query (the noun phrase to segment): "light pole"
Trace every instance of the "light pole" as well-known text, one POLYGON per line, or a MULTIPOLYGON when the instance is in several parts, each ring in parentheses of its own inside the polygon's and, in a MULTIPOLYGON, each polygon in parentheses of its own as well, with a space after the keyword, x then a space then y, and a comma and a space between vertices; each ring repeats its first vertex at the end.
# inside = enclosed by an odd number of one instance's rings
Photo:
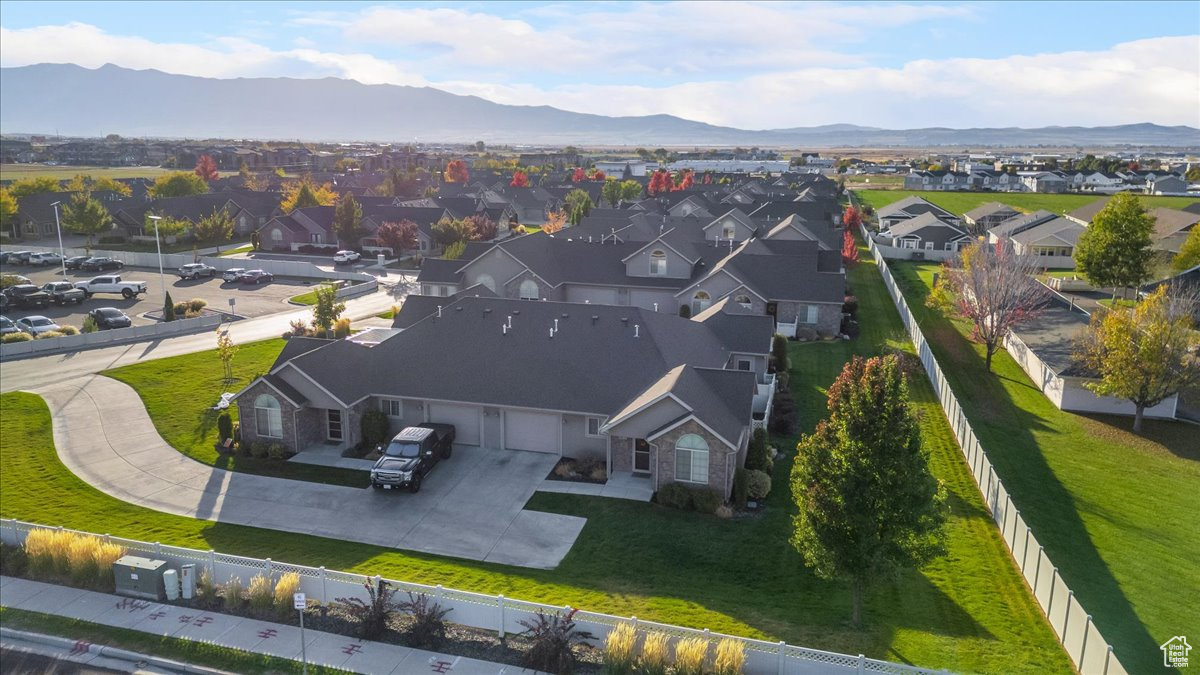
POLYGON ((61 225, 59 213, 59 209, 60 201, 57 201, 52 204, 55 213, 57 234, 60 247, 60 254, 63 277, 66 278, 67 272, 65 265, 65 248, 64 250, 61 234, 61 225))
POLYGON ((154 221, 157 253, 160 271, 160 282, 164 291, 164 306, 166 301, 167 290, 163 268, 160 239, 159 234, 159 222, 163 217, 149 214, 148 218, 154 221))

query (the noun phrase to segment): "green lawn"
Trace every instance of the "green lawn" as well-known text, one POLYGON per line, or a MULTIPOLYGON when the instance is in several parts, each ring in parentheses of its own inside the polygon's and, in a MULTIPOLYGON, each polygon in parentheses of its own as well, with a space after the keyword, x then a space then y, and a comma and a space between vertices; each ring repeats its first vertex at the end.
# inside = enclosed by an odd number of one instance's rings
MULTIPOLYGON (((553 494, 536 494, 529 505, 539 510, 587 516, 588 521, 574 548, 556 570, 532 570, 392 550, 355 543, 197 520, 156 512, 115 500, 83 483, 60 464, 54 452, 47 408, 37 396, 21 393, 0 395, 0 515, 206 549, 381 575, 673 623, 964 672, 1071 672, 1070 665, 1015 569, 969 475, 926 380, 911 383, 936 473, 948 485, 952 513, 948 528, 948 554, 922 570, 880 582, 865 598, 865 630, 849 627, 850 594, 845 584, 821 581, 805 569, 787 540, 791 514, 787 483, 795 439, 776 439, 786 454, 776 465, 771 506, 762 516, 727 521, 633 502, 553 494)), ((862 263, 851 272, 865 330, 857 341, 792 344, 792 380, 806 431, 824 414, 825 390, 849 355, 909 346, 872 263, 862 263)))
POLYGON ((90 175, 94 178, 107 177, 116 179, 123 178, 155 178, 178 170, 159 167, 100 167, 78 166, 50 166, 39 164, 6 164, 0 165, 0 180, 8 181, 29 178, 52 177, 61 180, 69 180, 78 174, 90 175))
MULTIPOLYGON (((877 209, 909 196, 919 196, 955 214, 960 215, 985 203, 996 202, 1006 204, 1025 212, 1030 212, 1043 209, 1055 213, 1068 212, 1105 197, 1102 195, 1017 193, 964 192, 912 191, 902 190, 871 190, 855 189, 855 195, 866 205, 877 209)), ((1189 197, 1141 196, 1142 203, 1148 208, 1163 206, 1179 209, 1196 202, 1200 199, 1189 197)))
POLYGON ((290 303, 311 306, 316 304, 317 300, 316 291, 312 290, 289 298, 290 303))
MULTIPOLYGON (((172 446, 184 454, 205 464, 234 471, 365 488, 369 479, 364 472, 240 456, 234 457, 218 453, 214 446, 217 440, 216 422, 218 413, 211 409, 222 391, 238 391, 258 375, 267 372, 285 343, 276 339, 242 345, 233 361, 234 382, 224 388, 222 366, 213 350, 134 364, 110 370, 104 374, 124 382, 137 390, 159 434, 172 446)), ((237 408, 233 406, 228 410, 237 422, 237 408)))
MULTIPOLYGON (((0 624, 7 628, 86 641, 96 644, 123 649, 146 655, 237 673, 303 673, 303 667, 300 662, 218 646, 208 643, 161 636, 134 630, 114 627, 42 613, 0 607, 0 624)), ((308 671, 315 673, 332 673, 349 672, 310 664, 308 671)))
POLYGON ((1200 511, 1200 448, 1196 426, 1148 420, 1142 437, 1130 433, 1131 417, 1078 415, 1060 411, 1043 396, 1006 351, 996 353, 993 375, 983 371, 983 346, 968 342, 969 329, 964 322, 949 320, 922 304, 938 266, 930 264, 892 263, 892 269, 981 442, 1024 517, 1068 583, 1130 672, 1148 672, 1161 667, 1161 653, 1156 647, 1186 627, 1200 626, 1200 613, 1189 589, 1200 589, 1200 541, 1196 519, 1200 511))
POLYGON ((218 257, 225 257, 248 252, 253 250, 253 244, 245 244, 236 247, 221 251, 218 257))

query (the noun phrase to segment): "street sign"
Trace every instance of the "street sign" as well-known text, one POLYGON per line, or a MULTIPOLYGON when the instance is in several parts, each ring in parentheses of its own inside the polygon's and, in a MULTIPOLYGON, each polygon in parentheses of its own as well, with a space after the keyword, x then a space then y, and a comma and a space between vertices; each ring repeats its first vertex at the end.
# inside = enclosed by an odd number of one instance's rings
POLYGON ((302 610, 306 608, 306 596, 304 592, 299 592, 293 594, 294 608, 298 610, 302 610))
POLYGON ((232 309, 235 305, 236 300, 234 297, 230 297, 228 300, 229 305, 232 309))

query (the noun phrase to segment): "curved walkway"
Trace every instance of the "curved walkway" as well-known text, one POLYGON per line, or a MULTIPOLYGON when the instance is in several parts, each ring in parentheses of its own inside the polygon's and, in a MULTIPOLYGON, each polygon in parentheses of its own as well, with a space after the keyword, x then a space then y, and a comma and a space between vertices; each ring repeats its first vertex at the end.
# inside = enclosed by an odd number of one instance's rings
POLYGON ((187 458, 166 443, 157 433, 137 393, 126 384, 97 374, 30 390, 46 398, 52 416, 54 441, 60 458, 69 470, 96 488, 120 500, 179 516, 293 532, 497 563, 548 569, 559 565, 581 530, 586 519, 531 511, 522 508, 558 458, 544 454, 457 448, 454 457, 430 474, 420 494, 384 492, 262 476, 218 469, 187 458))

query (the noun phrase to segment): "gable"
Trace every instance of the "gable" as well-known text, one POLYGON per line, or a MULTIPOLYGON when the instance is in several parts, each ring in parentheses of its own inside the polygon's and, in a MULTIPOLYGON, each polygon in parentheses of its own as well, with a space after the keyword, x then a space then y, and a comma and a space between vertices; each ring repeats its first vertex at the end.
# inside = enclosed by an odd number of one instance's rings
POLYGON ((499 289, 500 285, 526 271, 527 267, 519 262, 508 252, 499 246, 495 246, 472 261, 466 264, 462 270, 462 281, 465 288, 480 283, 481 278, 485 275, 491 277, 494 289, 499 289))

